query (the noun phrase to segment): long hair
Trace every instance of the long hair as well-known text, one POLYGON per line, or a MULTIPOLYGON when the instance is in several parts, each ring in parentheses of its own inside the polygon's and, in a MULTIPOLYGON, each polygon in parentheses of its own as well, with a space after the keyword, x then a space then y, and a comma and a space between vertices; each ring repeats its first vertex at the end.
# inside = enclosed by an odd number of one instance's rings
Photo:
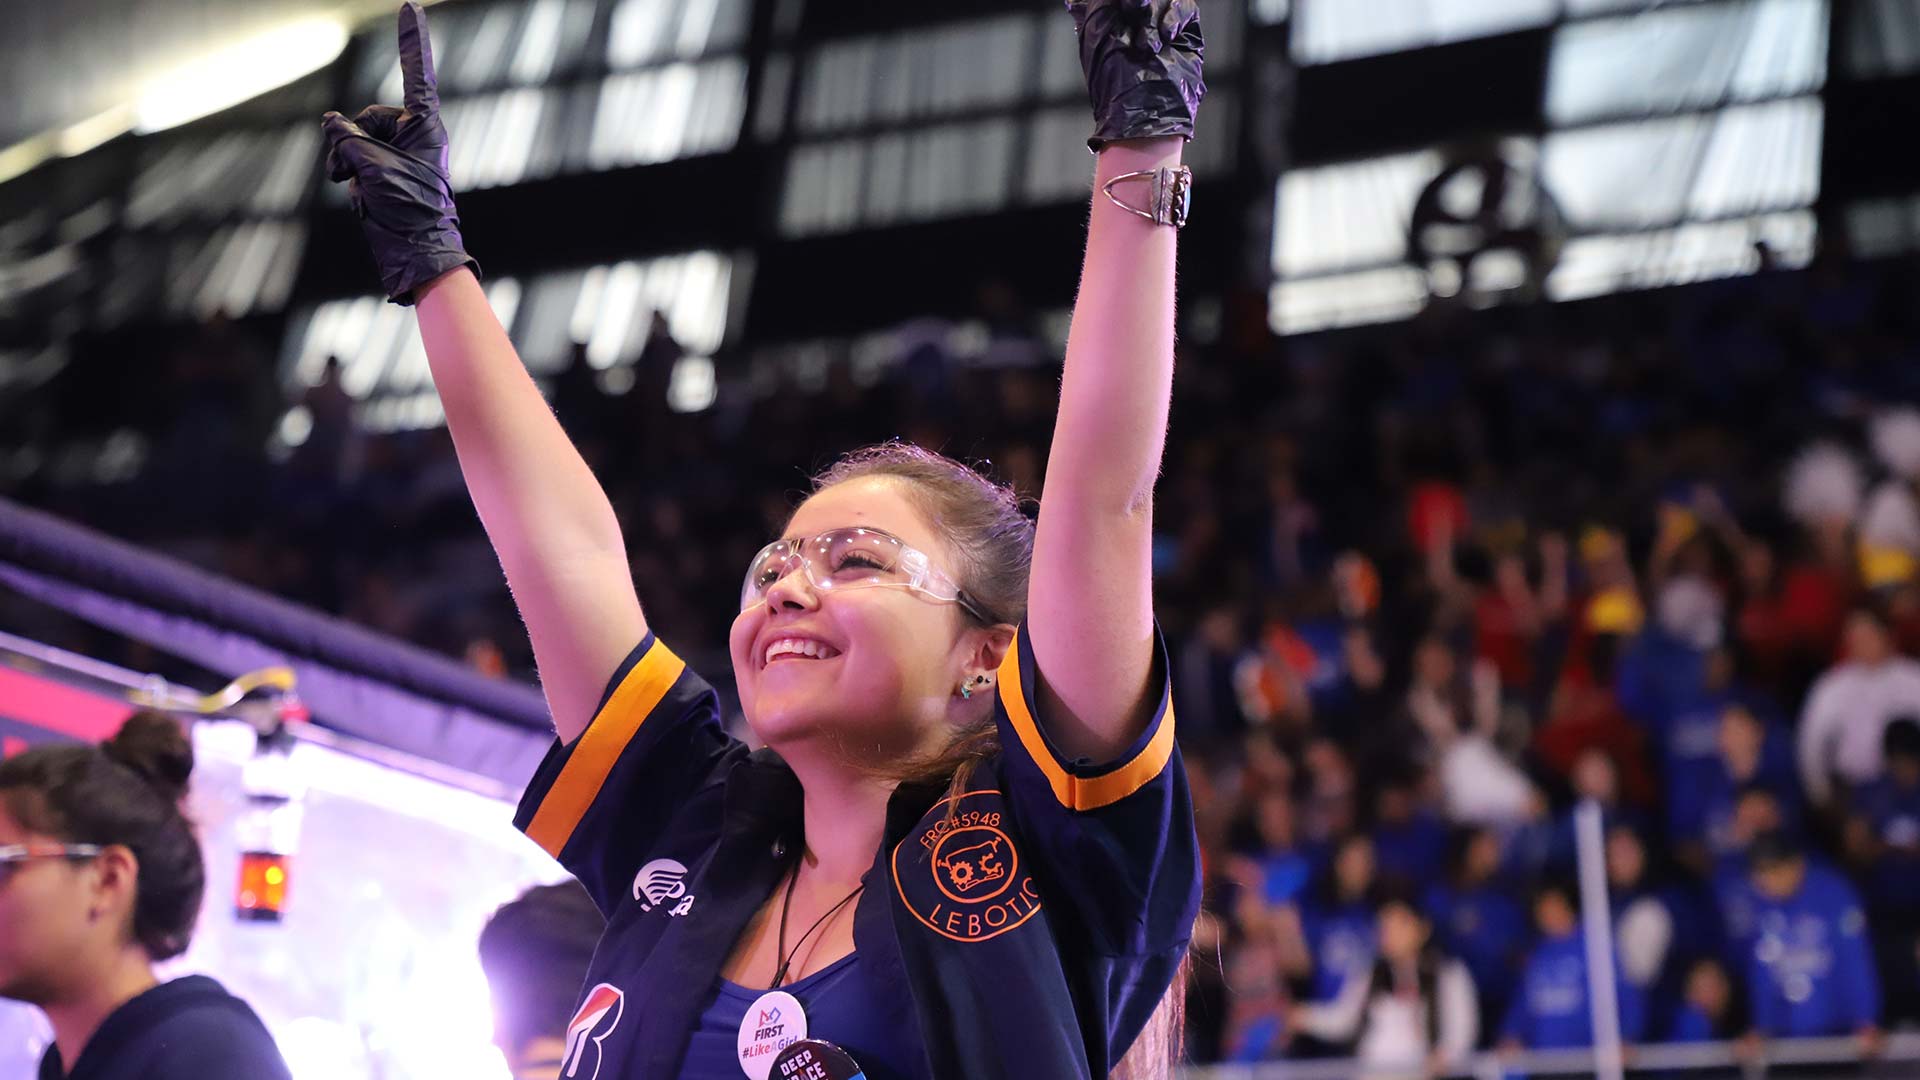
MULTIPOLYGON (((905 497, 945 539, 956 557, 955 575, 965 597, 982 613, 979 619, 961 609, 965 617, 979 625, 1017 624, 1025 617, 1035 524, 1027 511, 1032 503, 969 465, 915 445, 894 440, 850 453, 813 478, 814 492, 862 477, 886 477, 899 483, 905 497)), ((1170 1076, 1184 1056, 1185 999, 1191 963, 1183 957, 1171 986, 1139 1035, 1111 1071, 1111 1080, 1160 1080, 1170 1076)), ((964 792, 975 771, 1002 751, 992 716, 957 732, 945 747, 931 755, 888 768, 888 778, 904 783, 946 783, 949 797, 964 792)))

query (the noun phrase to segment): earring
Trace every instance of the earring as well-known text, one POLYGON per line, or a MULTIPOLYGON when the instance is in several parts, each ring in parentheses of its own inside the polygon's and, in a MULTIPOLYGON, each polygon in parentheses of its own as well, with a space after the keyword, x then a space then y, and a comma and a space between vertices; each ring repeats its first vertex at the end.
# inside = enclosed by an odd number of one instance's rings
POLYGON ((991 681, 987 675, 978 675, 962 683, 960 690, 963 699, 970 699, 972 695, 974 686, 986 687, 991 685, 991 681))

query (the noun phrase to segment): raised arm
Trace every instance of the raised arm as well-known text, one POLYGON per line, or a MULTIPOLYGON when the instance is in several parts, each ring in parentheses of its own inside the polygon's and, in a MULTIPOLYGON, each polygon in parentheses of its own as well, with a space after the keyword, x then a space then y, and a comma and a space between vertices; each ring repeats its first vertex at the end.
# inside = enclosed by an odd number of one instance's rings
POLYGON ((554 417, 487 302, 461 240, 447 172, 447 138, 441 120, 430 44, 420 5, 407 2, 398 16, 406 108, 373 105, 351 120, 332 112, 325 117, 331 179, 346 180, 391 301, 418 305, 420 331, 469 491, 528 630, 558 735, 570 743, 584 731, 606 683, 646 629, 626 560, 621 530, 608 499, 554 417))
POLYGON ((418 292, 420 330, 469 492, 498 557, 528 633, 559 738, 570 743, 584 730, 611 675, 647 630, 631 577, 620 526, 608 498, 530 378, 470 271, 458 268, 418 292))
MULTIPOLYGON (((1199 24, 1192 0, 1093 0, 1071 4, 1094 108, 1098 153, 1084 262, 1067 344, 1059 410, 1044 483, 1029 594, 1028 629, 1050 719, 1049 734, 1067 756, 1112 761, 1137 738, 1153 710, 1148 693, 1154 654, 1151 600, 1152 497, 1165 439, 1173 369, 1176 229, 1131 213, 1104 194, 1105 185, 1123 175, 1177 167, 1201 96, 1199 24)), ((1150 178, 1117 183, 1114 194, 1136 208, 1151 209, 1155 185, 1150 178)))

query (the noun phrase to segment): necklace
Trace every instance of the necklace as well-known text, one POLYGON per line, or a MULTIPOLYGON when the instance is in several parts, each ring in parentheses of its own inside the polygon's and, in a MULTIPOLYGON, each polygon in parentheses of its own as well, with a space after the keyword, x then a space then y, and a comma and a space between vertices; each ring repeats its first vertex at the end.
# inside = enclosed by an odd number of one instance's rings
POLYGON ((864 881, 855 887, 850 893, 821 916, 802 934, 790 953, 785 946, 788 913, 797 882, 800 865, 797 861, 791 874, 783 898, 777 946, 782 959, 775 973, 772 984, 776 989, 783 984, 791 963, 809 936, 861 892, 864 888, 864 881))

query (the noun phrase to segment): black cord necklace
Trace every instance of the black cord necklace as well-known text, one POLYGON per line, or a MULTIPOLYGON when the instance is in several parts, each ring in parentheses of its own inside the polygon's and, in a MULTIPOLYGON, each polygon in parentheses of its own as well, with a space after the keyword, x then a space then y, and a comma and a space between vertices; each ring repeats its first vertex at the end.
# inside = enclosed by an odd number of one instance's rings
POLYGON ((791 952, 786 951, 785 940, 788 914, 798 878, 800 863, 796 862, 784 894, 778 934, 778 949, 783 958, 777 969, 772 982, 774 988, 781 987, 792 961, 809 936, 864 889, 864 880, 850 893, 821 916, 803 933, 791 952))

